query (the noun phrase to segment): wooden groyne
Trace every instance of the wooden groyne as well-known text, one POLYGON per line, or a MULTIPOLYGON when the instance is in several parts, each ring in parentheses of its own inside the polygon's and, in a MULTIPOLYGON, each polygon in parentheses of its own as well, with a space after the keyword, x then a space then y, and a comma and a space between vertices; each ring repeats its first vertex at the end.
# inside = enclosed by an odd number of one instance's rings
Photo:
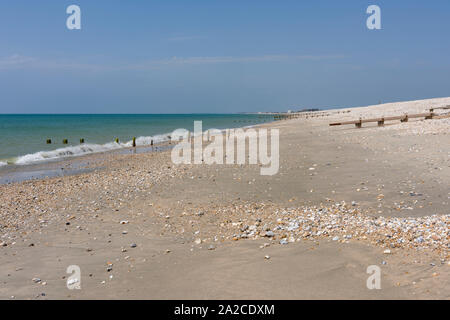
POLYGON ((407 122, 411 119, 416 118, 424 118, 425 120, 446 118, 450 117, 450 113, 437 114, 433 111, 438 110, 445 110, 450 109, 450 106, 443 107, 438 107, 430 108, 429 112, 413 114, 406 114, 398 116, 381 117, 377 118, 363 119, 361 118, 357 120, 334 122, 329 124, 330 126, 349 125, 354 124, 358 128, 362 128, 362 124, 365 123, 377 122, 378 126, 384 126, 386 121, 391 121, 400 120, 400 122, 407 122))
POLYGON ((434 107, 429 109, 431 113, 432 112, 435 110, 446 110, 450 109, 450 105, 446 105, 448 106, 438 107, 434 107))

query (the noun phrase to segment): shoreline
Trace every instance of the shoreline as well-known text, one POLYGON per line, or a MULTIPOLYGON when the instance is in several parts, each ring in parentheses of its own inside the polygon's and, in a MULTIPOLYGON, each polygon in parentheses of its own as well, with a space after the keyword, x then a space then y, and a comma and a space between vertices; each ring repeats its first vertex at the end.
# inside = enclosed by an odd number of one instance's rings
POLYGON ((175 129, 183 128, 188 124, 189 131, 194 120, 203 120, 205 128, 217 128, 222 129, 243 126, 247 124, 254 124, 267 122, 271 117, 265 116, 226 114, 199 114, 198 117, 192 114, 156 115, 97 115, 55 115, 14 115, 11 120, 7 114, 3 116, 5 123, 12 122, 8 126, 0 128, 0 132, 5 140, 10 142, 0 155, 0 167, 8 165, 23 165, 44 162, 54 159, 123 149, 132 146, 132 137, 136 136, 136 145, 146 145, 150 146, 152 141, 156 144, 170 140, 169 136, 175 129), (20 127, 16 135, 12 135, 14 131, 13 125, 20 127), (47 136, 47 144, 42 143, 47 136), (121 143, 115 143, 116 139, 120 139, 121 143), (64 144, 58 143, 61 138, 64 144), (70 145, 64 141, 72 143, 70 145))
POLYGON ((163 142, 150 146, 142 145, 135 148, 131 147, 124 147, 120 149, 69 156, 35 163, 20 165, 12 165, 0 167, 0 185, 5 184, 18 183, 31 180, 38 180, 88 173, 97 170, 101 170, 102 167, 95 164, 103 162, 108 155, 128 155, 155 152, 162 152, 171 148, 169 142, 163 142))
MULTIPOLYGON (((73 175, 84 173, 98 169, 91 167, 90 163, 95 163, 101 161, 107 154, 135 154, 153 152, 160 152, 171 148, 171 141, 170 140, 155 142, 152 146, 151 144, 137 145, 135 149, 127 143, 122 143, 120 147, 102 151, 97 151, 59 157, 36 161, 31 163, 21 164, 8 164, 0 165, 0 185, 4 184, 20 182, 30 180, 36 180, 73 175)), ((233 129, 241 129, 256 128, 259 126, 272 123, 272 121, 262 123, 240 127, 232 127, 224 129, 220 129, 222 132, 233 129)), ((171 133, 156 135, 159 136, 170 136, 171 133)), ((62 148, 46 151, 44 152, 54 152, 62 148)), ((68 147, 82 147, 82 145, 68 147)), ((207 129, 204 133, 211 129, 207 129)))
POLYGON ((394 123, 381 128, 369 125, 360 129, 352 127, 329 127, 329 121, 350 120, 363 115, 368 117, 389 112, 413 112, 430 105, 450 104, 450 98, 399 103, 390 110, 377 106, 353 109, 316 118, 283 120, 257 125, 280 129, 280 172, 273 176, 259 176, 259 165, 172 165, 169 151, 128 155, 107 153, 94 164, 103 169, 75 175, 1 185, 0 218, 0 276, 4 282, 0 298, 51 298, 61 299, 102 297, 115 298, 263 298, 291 299, 312 298, 427 299, 450 298, 449 213, 450 151, 449 120, 416 120, 405 123, 394 123), (69 291, 65 286, 65 270, 68 264, 79 264, 83 273, 82 290, 69 291), (368 290, 366 267, 377 264, 383 271, 383 290, 368 290))

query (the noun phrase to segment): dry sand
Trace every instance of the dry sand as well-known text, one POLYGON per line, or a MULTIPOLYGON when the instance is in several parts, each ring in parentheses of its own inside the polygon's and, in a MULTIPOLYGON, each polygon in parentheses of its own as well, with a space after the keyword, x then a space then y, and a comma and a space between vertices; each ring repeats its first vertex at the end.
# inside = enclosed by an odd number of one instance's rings
POLYGON ((430 120, 411 120, 407 123, 392 122, 381 128, 366 123, 361 130, 353 126, 329 127, 329 122, 427 111, 428 107, 450 105, 450 98, 445 98, 330 111, 321 116, 279 121, 264 126, 280 129, 280 170, 276 176, 260 176, 259 165, 172 165, 169 151, 129 155, 113 154, 93 155, 63 162, 64 167, 79 160, 95 170, 87 173, 4 185, 0 188, 0 298, 33 299, 103 298, 120 299, 346 299, 450 299, 449 233, 450 171, 450 119, 430 120), (68 290, 66 269, 70 264, 81 267, 81 290, 68 290), (381 268, 381 290, 368 290, 366 268, 374 264, 381 268))

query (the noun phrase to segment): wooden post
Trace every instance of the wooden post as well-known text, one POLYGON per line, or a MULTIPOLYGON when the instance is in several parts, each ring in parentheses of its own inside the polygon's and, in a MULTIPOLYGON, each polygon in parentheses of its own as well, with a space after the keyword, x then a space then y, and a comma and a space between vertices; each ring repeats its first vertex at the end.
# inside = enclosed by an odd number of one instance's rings
POLYGON ((408 116, 407 113, 403 119, 400 119, 401 122, 408 122, 408 116))
POLYGON ((80 144, 84 144, 85 141, 84 138, 81 138, 80 140, 80 144))
POLYGON ((116 138, 115 141, 118 145, 119 143, 119 138, 116 138))
POLYGON ((132 142, 132 146, 135 147, 136 147, 136 137, 133 137, 132 142))
POLYGON ((378 121, 378 125, 379 127, 384 126, 384 117, 382 117, 381 120, 378 121))
POLYGON ((62 143, 64 144, 68 144, 68 139, 63 139, 62 143))
POLYGON ((359 122, 355 123, 356 128, 362 128, 362 117, 361 119, 360 117, 359 122))
POLYGON ((46 142, 47 144, 51 144, 52 143, 51 139, 47 139, 46 142))

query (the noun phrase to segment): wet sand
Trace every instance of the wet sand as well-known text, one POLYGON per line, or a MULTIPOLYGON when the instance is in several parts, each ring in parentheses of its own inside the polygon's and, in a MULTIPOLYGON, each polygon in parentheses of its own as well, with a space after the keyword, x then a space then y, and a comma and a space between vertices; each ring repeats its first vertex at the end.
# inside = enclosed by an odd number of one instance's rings
POLYGON ((406 123, 392 122, 381 128, 368 124, 359 130, 353 126, 329 127, 328 122, 419 111, 423 113, 429 105, 450 105, 450 98, 421 101, 325 112, 326 116, 279 121, 261 126, 280 129, 280 170, 276 176, 260 176, 259 165, 172 165, 169 151, 157 153, 94 155, 83 157, 83 161, 94 161, 99 170, 68 176, 1 185, 0 227, 0 298, 31 299, 105 298, 120 299, 356 299, 450 299, 449 233, 450 171, 450 119, 412 121, 406 123), (366 288, 367 268, 370 264, 381 267, 381 290, 370 290, 366 288), (70 264, 81 267, 81 290, 68 290, 66 269, 70 264))

